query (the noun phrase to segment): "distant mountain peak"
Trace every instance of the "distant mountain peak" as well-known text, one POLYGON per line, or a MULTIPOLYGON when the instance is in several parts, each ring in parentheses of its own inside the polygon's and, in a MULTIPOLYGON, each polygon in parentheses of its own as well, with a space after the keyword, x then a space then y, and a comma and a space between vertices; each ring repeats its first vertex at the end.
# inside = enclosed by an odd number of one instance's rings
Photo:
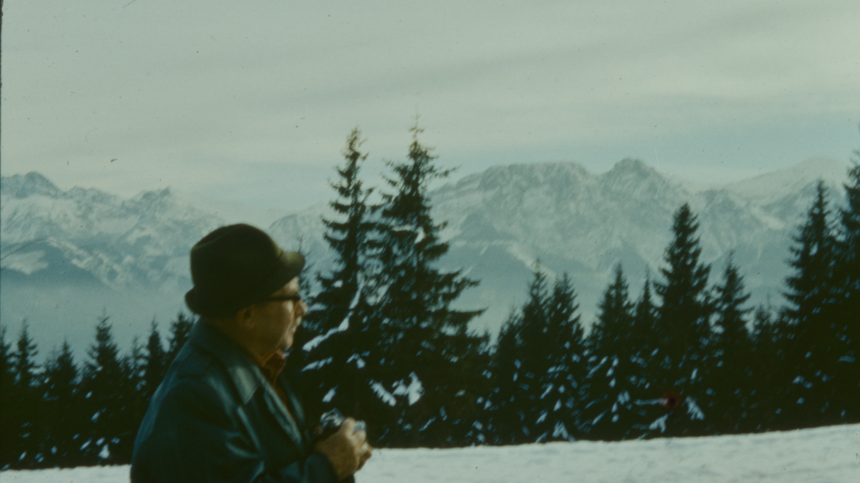
POLYGON ((615 170, 642 170, 649 171, 652 169, 647 166, 644 162, 637 158, 625 158, 620 161, 616 163, 612 169, 615 170))
POLYGON ((129 200, 131 203, 140 203, 148 205, 173 201, 173 192, 170 187, 140 192, 129 200))
POLYGON ((615 164, 611 170, 604 175, 605 176, 613 177, 622 176, 637 176, 645 178, 655 177, 664 178, 656 170, 639 159, 633 158, 625 158, 615 164))
POLYGON ((3 177, 0 181, 0 193, 17 198, 25 198, 31 196, 57 196, 62 193, 56 186, 45 177, 37 172, 31 172, 24 175, 14 175, 10 177, 3 177))
POLYGON ((174 193, 170 187, 165 187, 165 188, 148 191, 142 193, 142 198, 149 199, 168 198, 174 193))
POLYGON ((785 171, 809 180, 814 179, 822 179, 826 180, 833 179, 845 179, 847 175, 848 165, 841 161, 830 158, 810 158, 796 165, 781 171, 785 171))
POLYGON ((792 192, 797 191, 799 187, 819 180, 824 181, 826 185, 839 187, 848 180, 848 165, 844 162, 828 158, 811 158, 791 167, 775 171, 728 185, 724 188, 729 191, 751 199, 776 198, 785 196, 792 192))
POLYGON ((556 162, 552 163, 516 164, 490 167, 486 171, 463 180, 466 186, 473 177, 479 179, 480 188, 489 189, 503 186, 512 187, 529 187, 540 186, 546 183, 569 182, 594 177, 585 168, 578 164, 571 162, 556 162))

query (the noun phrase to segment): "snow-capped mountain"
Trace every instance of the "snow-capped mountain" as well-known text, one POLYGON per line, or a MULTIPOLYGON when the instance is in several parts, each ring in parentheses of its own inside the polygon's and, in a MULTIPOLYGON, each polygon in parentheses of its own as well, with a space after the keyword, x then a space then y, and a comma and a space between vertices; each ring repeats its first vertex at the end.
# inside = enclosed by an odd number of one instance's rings
MULTIPOLYGON (((452 247, 442 264, 449 269, 463 269, 482 284, 466 292, 457 304, 462 308, 488 308, 475 327, 495 332, 505 319, 511 308, 524 302, 532 268, 539 261, 543 270, 557 276, 566 271, 573 278, 584 323, 593 321, 598 302, 619 262, 624 268, 633 296, 637 296, 648 274, 658 280, 665 250, 670 241, 673 213, 686 201, 698 216, 703 260, 712 264, 711 281, 717 283, 730 251, 746 278, 747 289, 754 295, 750 303, 781 302, 782 282, 789 272, 786 264, 793 231, 804 218, 815 193, 815 186, 820 178, 828 186, 833 200, 843 200, 843 183, 847 182, 847 165, 838 161, 813 159, 793 167, 723 187, 702 189, 663 174, 637 160, 626 159, 616 164, 609 172, 594 175, 574 163, 530 164, 495 167, 447 185, 432 192, 434 219, 449 222, 443 234, 452 247)), ((304 246, 316 255, 318 267, 326 267, 327 250, 322 238, 321 214, 331 215, 323 206, 278 220, 269 230, 280 242, 302 237, 304 246)))
POLYGON ((63 192, 39 173, 3 177, 0 187, 0 244, 3 258, 0 267, 1 298, 0 317, 9 337, 16 337, 21 319, 27 318, 32 336, 43 349, 43 355, 67 338, 79 355, 91 342, 96 318, 104 314, 111 316, 118 341, 125 347, 134 335, 145 336, 147 321, 158 320, 165 331, 167 322, 183 307, 182 295, 191 287, 188 256, 191 245, 211 230, 228 223, 249 219, 269 223, 285 214, 234 205, 224 209, 218 204, 176 193, 171 189, 144 192, 126 200, 94 189, 73 188, 63 192))
MULTIPOLYGON (((792 231, 806 214, 818 179, 823 179, 837 200, 842 200, 841 183, 846 182, 847 165, 834 160, 811 160, 795 167, 716 189, 699 190, 656 171, 638 160, 623 160, 606 173, 593 174, 573 163, 533 164, 495 167, 439 188, 431 194, 435 220, 449 222, 442 236, 452 245, 442 264, 449 269, 461 269, 482 284, 466 293, 458 303, 463 308, 489 308, 474 328, 497 331, 512 306, 522 303, 535 261, 552 274, 570 273, 574 281, 585 322, 590 322, 616 263, 622 263, 635 297, 648 272, 656 279, 671 234, 672 214, 686 201, 698 215, 704 260, 713 263, 711 281, 716 282, 728 252, 733 250, 756 303, 772 296, 777 304, 783 278, 789 273, 785 264, 792 231)), ((145 192, 127 200, 93 189, 60 190, 39 173, 2 177, 0 220, 2 323, 14 338, 25 316, 44 356, 66 336, 79 355, 91 343, 96 317, 103 313, 112 316, 117 340, 126 346, 133 335, 145 336, 151 319, 161 321, 161 330, 182 306, 182 296, 189 287, 188 254, 191 246, 211 229, 243 220, 266 229, 283 247, 307 252, 312 271, 326 271, 334 260, 323 240, 322 216, 333 216, 325 204, 290 215, 186 196, 171 189, 145 192)))

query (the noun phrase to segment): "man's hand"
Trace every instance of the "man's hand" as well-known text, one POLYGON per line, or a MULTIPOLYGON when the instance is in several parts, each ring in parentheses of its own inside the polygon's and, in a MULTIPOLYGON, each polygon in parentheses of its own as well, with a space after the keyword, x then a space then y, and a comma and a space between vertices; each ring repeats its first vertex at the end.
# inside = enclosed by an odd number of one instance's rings
POLYGON ((314 446, 314 450, 320 452, 328 458, 337 473, 338 480, 342 480, 358 471, 372 455, 372 449, 366 441, 366 431, 354 431, 356 421, 352 418, 346 418, 338 431, 326 439, 319 442, 314 446))

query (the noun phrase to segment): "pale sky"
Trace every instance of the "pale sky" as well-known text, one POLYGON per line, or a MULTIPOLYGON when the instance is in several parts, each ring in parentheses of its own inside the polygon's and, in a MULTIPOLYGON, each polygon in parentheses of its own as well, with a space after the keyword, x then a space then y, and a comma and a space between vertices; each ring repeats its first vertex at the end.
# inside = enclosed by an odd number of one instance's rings
POLYGON ((2 34, 2 176, 38 170, 62 188, 93 187, 124 196, 167 186, 201 195, 294 211, 332 198, 328 185, 350 129, 361 127, 370 155, 365 177, 375 186, 383 159, 404 159, 416 113, 426 131, 421 139, 433 147, 442 167, 460 167, 454 179, 500 164, 573 161, 598 174, 625 157, 636 157, 668 174, 702 183, 723 183, 790 166, 815 156, 847 161, 860 142, 860 0, 806 0, 532 1, 339 1, 335 2, 184 0, 6 0, 2 34))

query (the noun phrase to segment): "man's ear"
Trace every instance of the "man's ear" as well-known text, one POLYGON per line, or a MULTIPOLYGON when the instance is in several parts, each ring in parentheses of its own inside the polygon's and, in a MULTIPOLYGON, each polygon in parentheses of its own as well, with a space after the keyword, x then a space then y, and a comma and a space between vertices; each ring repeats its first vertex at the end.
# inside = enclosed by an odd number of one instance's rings
POLYGON ((253 329, 255 325, 254 309, 253 305, 239 309, 235 315, 236 319, 235 319, 239 327, 245 330, 253 329))

